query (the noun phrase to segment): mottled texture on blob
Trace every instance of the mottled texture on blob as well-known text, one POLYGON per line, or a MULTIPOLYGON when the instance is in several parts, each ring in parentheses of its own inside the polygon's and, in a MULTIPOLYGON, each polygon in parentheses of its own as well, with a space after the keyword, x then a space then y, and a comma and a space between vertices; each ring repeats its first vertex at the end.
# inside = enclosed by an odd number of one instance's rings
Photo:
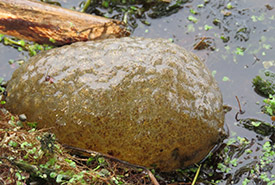
POLYGON ((223 128, 224 115, 222 109, 222 97, 217 84, 204 64, 193 54, 174 44, 162 39, 123 38, 78 43, 54 49, 36 56, 16 70, 8 84, 7 108, 14 113, 26 115, 29 121, 38 121, 40 127, 53 127, 52 131, 56 134, 60 142, 75 146, 85 148, 112 155, 120 159, 136 164, 147 166, 155 165, 163 171, 167 171, 197 162, 207 155, 220 138, 220 133, 223 128))

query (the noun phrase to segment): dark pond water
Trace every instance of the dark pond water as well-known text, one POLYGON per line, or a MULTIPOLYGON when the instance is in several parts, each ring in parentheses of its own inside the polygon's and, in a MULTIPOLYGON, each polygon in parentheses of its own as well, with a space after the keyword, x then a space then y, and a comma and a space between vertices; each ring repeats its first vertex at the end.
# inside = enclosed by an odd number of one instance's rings
MULTIPOLYGON (((269 117, 261 112, 262 102, 264 98, 258 95, 254 90, 252 86, 252 79, 258 74, 261 69, 267 68, 275 72, 275 0, 209 0, 208 2, 203 0, 196 0, 183 3, 181 9, 171 15, 153 19, 147 16, 146 20, 150 23, 150 27, 137 20, 137 28, 134 29, 132 36, 139 36, 151 38, 167 38, 195 53, 203 59, 213 74, 218 82, 222 92, 225 105, 231 106, 232 110, 226 114, 226 123, 229 129, 231 139, 238 136, 245 138, 249 141, 254 142, 251 146, 252 153, 248 159, 243 155, 239 157, 237 166, 231 166, 231 174, 237 172, 241 167, 253 162, 253 156, 258 157, 262 155, 262 145, 267 141, 272 142, 270 135, 264 136, 243 127, 235 118, 239 108, 236 96, 239 98, 241 106, 245 113, 238 116, 240 119, 253 118, 273 124, 269 117), (204 37, 210 46, 206 49, 200 50, 194 50, 194 46, 204 37), (192 13, 193 9, 197 14, 192 13), (201 3, 205 6, 200 7, 201 3)), ((1 56, 0 61, 0 76, 7 80, 11 77, 13 71, 18 65, 16 64, 10 65, 8 60, 27 59, 28 55, 24 52, 18 52, 16 49, 0 44, 0 52, 1 56)), ((69 0, 59 0, 63 7, 69 8, 74 7, 79 10, 79 5, 81 1, 69 0)), ((270 179, 274 180, 275 168, 268 170, 267 174, 270 179)), ((232 184, 241 184, 246 175, 244 173, 242 180, 233 182, 232 184)), ((225 184, 229 182, 225 180, 218 184, 225 184)), ((275 164, 275 159, 273 158, 273 167, 275 164)))

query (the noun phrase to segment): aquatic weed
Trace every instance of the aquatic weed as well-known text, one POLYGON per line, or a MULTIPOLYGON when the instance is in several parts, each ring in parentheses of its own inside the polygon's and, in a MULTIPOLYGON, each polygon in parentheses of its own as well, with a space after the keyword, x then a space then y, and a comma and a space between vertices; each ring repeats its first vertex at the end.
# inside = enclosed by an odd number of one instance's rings
MULTIPOLYGON (((37 54, 38 52, 48 50, 53 48, 54 47, 49 45, 43 44, 43 45, 36 43, 32 42, 28 42, 24 40, 20 39, 14 38, 0 34, 0 41, 1 41, 5 44, 3 45, 8 45, 13 47, 17 49, 17 50, 21 52, 22 51, 28 51, 30 56, 33 56, 37 54)), ((52 39, 49 40, 54 43, 55 41, 52 39)))
POLYGON ((265 104, 264 108, 264 112, 271 116, 274 116, 275 114, 274 115, 275 111, 275 95, 271 96, 273 95, 269 95, 269 98, 268 99, 264 99, 263 101, 265 104))

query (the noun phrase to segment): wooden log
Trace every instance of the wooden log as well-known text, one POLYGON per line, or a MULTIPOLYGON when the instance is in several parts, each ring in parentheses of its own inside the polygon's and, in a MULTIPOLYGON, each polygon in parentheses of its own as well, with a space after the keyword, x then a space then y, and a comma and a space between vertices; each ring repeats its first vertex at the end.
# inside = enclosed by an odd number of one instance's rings
POLYGON ((42 44, 49 44, 58 46, 68 44, 79 41, 83 41, 108 38, 113 37, 119 37, 128 36, 129 32, 125 28, 123 23, 119 21, 83 13, 44 3, 33 0, 0 0, 0 33, 17 37, 18 38, 29 40, 42 44))

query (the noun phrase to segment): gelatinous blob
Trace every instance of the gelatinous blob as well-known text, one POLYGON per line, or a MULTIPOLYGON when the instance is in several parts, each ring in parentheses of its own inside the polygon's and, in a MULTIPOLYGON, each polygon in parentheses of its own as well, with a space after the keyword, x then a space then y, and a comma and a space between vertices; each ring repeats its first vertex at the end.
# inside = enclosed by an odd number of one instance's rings
POLYGON ((124 38, 78 43, 54 49, 31 58, 28 62, 15 71, 12 78, 8 83, 7 89, 8 93, 6 107, 14 113, 20 114, 24 113, 31 121, 38 121, 40 127, 52 127, 59 141, 71 145, 90 149, 107 154, 111 154, 118 158, 136 164, 147 166, 155 165, 163 171, 167 171, 192 164, 204 158, 222 136, 224 118, 221 93, 214 79, 204 64, 193 54, 174 44, 162 39, 124 38))

